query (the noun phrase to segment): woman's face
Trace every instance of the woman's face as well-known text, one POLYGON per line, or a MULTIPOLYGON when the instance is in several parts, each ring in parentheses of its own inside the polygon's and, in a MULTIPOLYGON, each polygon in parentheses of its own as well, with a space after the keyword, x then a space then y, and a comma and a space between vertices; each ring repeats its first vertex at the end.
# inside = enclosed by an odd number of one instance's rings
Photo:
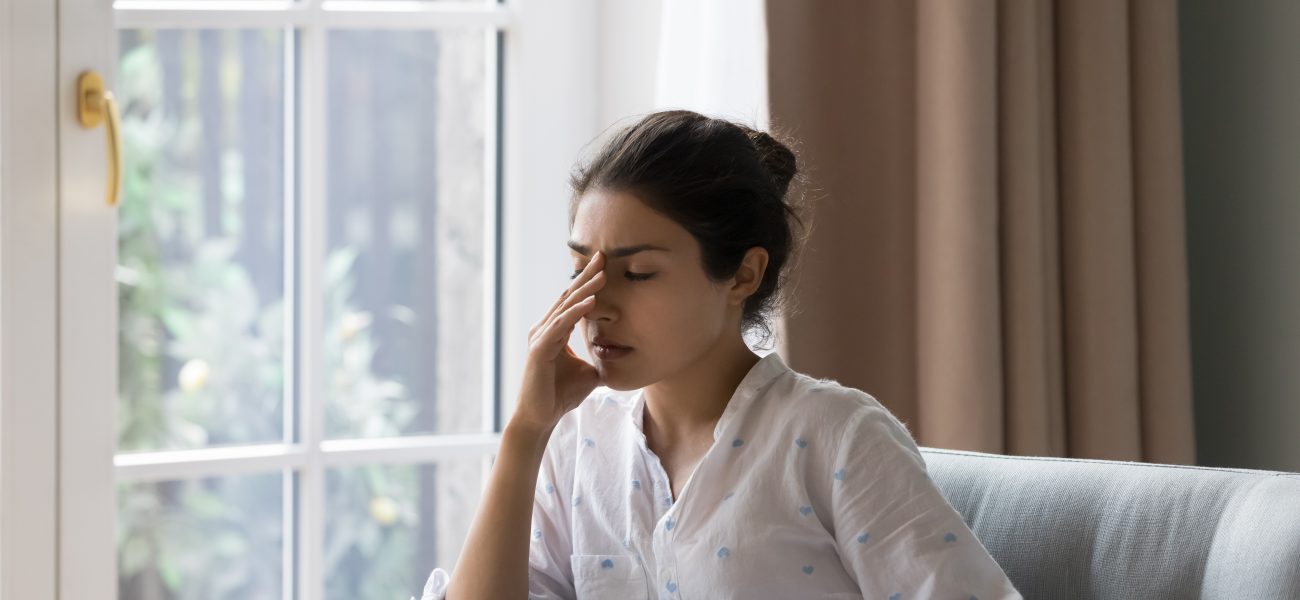
POLYGON ((632 194, 599 190, 581 196, 572 226, 569 243, 575 271, 580 271, 597 249, 605 254, 605 285, 596 293, 595 305, 581 322, 585 344, 604 385, 616 390, 639 389, 678 373, 729 336, 739 336, 740 308, 730 285, 711 282, 704 273, 697 240, 681 226, 646 206, 632 194), (631 350, 604 357, 594 344, 598 337, 631 350))

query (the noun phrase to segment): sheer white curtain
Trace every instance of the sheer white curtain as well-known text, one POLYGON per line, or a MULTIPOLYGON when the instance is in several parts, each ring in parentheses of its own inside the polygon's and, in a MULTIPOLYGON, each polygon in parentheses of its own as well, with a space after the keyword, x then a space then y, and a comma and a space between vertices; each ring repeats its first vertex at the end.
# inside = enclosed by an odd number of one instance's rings
POLYGON ((767 76, 767 43, 764 0, 662 0, 655 94, 655 109, 685 108, 709 115, 740 121, 759 128, 768 127, 767 76))

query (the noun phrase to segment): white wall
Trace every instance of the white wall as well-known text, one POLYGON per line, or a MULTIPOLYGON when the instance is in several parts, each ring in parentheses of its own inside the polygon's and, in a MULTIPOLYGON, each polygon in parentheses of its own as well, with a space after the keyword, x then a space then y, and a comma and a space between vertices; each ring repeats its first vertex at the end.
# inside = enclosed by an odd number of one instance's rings
POLYGON ((602 129, 616 123, 620 119, 654 110, 661 14, 663 5, 661 0, 613 1, 600 3, 599 70, 600 109, 598 122, 602 129))

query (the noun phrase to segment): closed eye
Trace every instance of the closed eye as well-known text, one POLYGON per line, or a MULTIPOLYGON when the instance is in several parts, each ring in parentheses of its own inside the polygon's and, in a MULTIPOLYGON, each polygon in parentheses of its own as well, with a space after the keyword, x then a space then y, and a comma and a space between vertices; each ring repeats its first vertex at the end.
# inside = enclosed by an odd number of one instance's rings
MULTIPOLYGON (((636 273, 629 271, 625 271, 625 278, 631 281, 645 281, 653 278, 657 273, 636 273)), ((570 277, 570 279, 576 279, 577 276, 580 275, 583 269, 576 269, 570 277)))

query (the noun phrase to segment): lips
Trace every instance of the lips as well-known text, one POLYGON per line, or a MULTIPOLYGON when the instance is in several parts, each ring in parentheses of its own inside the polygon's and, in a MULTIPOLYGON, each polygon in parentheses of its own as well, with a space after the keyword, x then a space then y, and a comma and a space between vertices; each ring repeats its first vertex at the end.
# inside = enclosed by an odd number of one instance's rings
POLYGON ((630 347, 620 343, 617 341, 604 336, 597 336, 592 339, 592 345, 599 346, 615 350, 631 349, 630 347))
POLYGON ((603 361, 612 361, 627 355, 632 351, 632 349, 604 336, 596 336, 592 341, 592 350, 595 357, 603 361))

